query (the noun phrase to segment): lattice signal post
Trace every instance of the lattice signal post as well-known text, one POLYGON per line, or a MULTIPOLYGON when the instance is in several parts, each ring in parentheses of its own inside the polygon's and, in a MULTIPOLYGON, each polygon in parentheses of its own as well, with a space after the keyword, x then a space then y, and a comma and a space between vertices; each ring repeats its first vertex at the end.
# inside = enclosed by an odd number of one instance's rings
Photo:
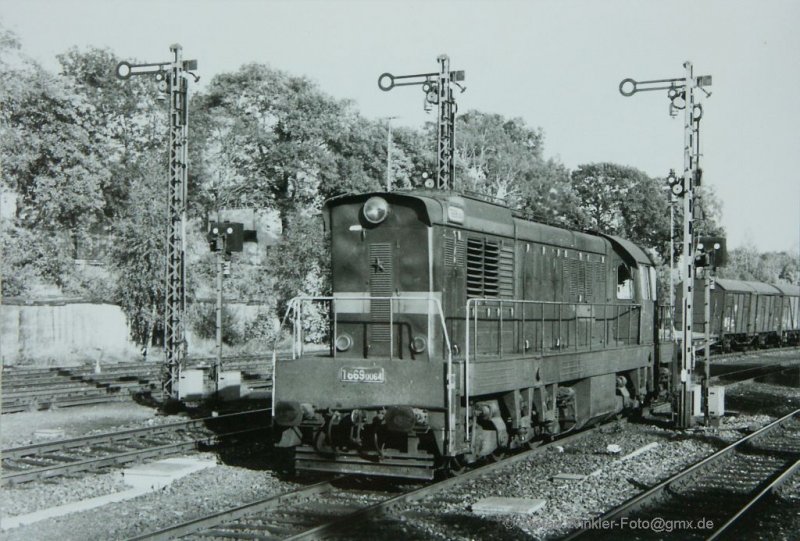
POLYGON ((189 70, 197 69, 197 60, 182 60, 182 47, 178 44, 172 44, 169 49, 173 54, 173 60, 168 62, 141 64, 119 63, 116 68, 116 76, 121 79, 127 79, 134 75, 153 75, 159 85, 159 89, 169 95, 169 161, 166 262, 165 328, 164 344, 166 357, 162 379, 162 391, 165 399, 176 399, 181 368, 186 355, 185 325, 184 318, 186 306, 185 291, 185 231, 187 203, 188 153, 188 74, 196 81, 200 79, 189 70))
POLYGON ((695 355, 693 343, 693 291, 695 275, 694 237, 694 188, 700 184, 701 171, 699 167, 700 150, 699 145, 699 122, 702 116, 702 107, 696 98, 696 91, 700 88, 707 96, 711 96, 703 87, 712 85, 712 76, 693 77, 693 65, 688 61, 684 63, 685 73, 683 78, 638 81, 628 78, 620 82, 619 89, 621 94, 627 97, 642 91, 666 90, 670 103, 670 115, 675 116, 677 110, 684 109, 684 171, 682 181, 671 183, 670 187, 673 194, 683 198, 684 208, 683 251, 686 274, 683 278, 682 321, 682 351, 680 377, 681 385, 676 422, 679 427, 690 427, 693 423, 693 374, 695 366, 695 355))
POLYGON ((450 64, 449 57, 443 54, 437 57, 441 70, 437 73, 429 73, 395 76, 388 72, 381 74, 378 80, 378 85, 381 90, 388 91, 397 86, 421 85, 425 96, 425 106, 427 111, 430 104, 438 106, 437 164, 436 187, 443 190, 454 189, 455 118, 457 108, 453 94, 452 86, 457 85, 462 93, 466 88, 457 83, 465 80, 465 71, 450 71, 450 64), (394 82, 401 79, 406 82, 394 82))

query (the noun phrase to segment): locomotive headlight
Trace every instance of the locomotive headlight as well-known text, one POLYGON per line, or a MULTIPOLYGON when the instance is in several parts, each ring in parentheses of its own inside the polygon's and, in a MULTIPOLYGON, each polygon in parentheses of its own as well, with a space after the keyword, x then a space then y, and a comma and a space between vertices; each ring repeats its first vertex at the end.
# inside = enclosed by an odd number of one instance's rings
POLYGON ((389 208, 388 202, 384 199, 380 197, 372 197, 367 200, 363 208, 363 214, 365 219, 372 224, 378 224, 385 220, 388 214, 389 208))
POLYGON ((337 337, 335 344, 337 351, 343 352, 349 350, 353 344, 353 340, 351 336, 347 333, 343 333, 337 337))

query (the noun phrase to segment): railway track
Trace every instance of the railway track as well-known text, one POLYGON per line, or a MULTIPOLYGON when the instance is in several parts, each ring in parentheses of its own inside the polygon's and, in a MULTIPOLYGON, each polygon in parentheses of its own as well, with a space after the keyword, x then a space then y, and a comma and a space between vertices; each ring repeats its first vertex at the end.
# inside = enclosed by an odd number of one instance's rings
MULTIPOLYGON (((66 407, 131 400, 133 393, 152 390, 159 387, 161 365, 157 363, 141 363, 124 363, 105 366, 99 373, 91 366, 60 368, 3 369, 2 380, 2 413, 33 411, 55 407, 66 407)), ((253 389, 269 389, 271 384, 271 356, 250 355, 222 359, 227 370, 240 370, 243 374, 243 381, 253 389)), ((215 358, 192 358, 188 362, 189 367, 209 365, 215 358)))
POLYGON ((498 462, 486 464, 457 476, 419 487, 404 490, 395 485, 388 484, 382 490, 368 490, 354 478, 349 476, 338 476, 292 491, 212 514, 133 538, 129 541, 156 541, 179 538, 192 539, 271 539, 275 538, 295 540, 317 539, 335 535, 347 535, 368 521, 392 512, 396 508, 425 499, 448 496, 444 492, 458 485, 495 472, 544 452, 551 446, 568 444, 587 437, 603 427, 598 427, 559 439, 531 450, 516 454, 498 462))
POLYGON ((196 449, 203 445, 210 445, 225 440, 267 429, 267 410, 253 410, 245 412, 167 424, 159 426, 105 433, 2 450, 2 476, 0 480, 1 485, 12 485, 142 460, 167 456, 196 449), (223 428, 230 423, 234 429, 223 428))
POLYGON ((800 409, 789 414, 726 447, 617 507, 566 538, 616 539, 623 535, 634 534, 640 539, 733 539, 748 537, 738 530, 758 513, 760 507, 777 488, 800 471, 800 409))

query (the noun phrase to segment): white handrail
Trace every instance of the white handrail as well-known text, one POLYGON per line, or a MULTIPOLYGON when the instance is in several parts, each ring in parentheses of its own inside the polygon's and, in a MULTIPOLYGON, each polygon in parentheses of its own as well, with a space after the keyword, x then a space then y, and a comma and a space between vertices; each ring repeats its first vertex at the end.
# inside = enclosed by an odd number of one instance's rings
MULTIPOLYGON (((470 355, 471 351, 470 314, 474 311, 474 320, 476 340, 476 345, 474 355, 477 359, 477 344, 478 304, 486 304, 495 303, 501 306, 505 303, 563 306, 592 306, 590 319, 594 321, 593 306, 623 306, 628 307, 632 310, 638 310, 641 319, 642 304, 596 303, 584 303, 552 301, 543 301, 515 299, 484 298, 467 298, 465 317, 465 354, 464 365, 465 382, 464 386, 465 392, 465 441, 470 442, 470 410, 469 406, 470 390, 470 355)), ((544 353, 544 325, 542 325, 542 337, 541 352, 544 353)), ((607 336, 604 336, 603 343, 607 346, 607 336)), ((590 334, 589 345, 591 349, 592 335, 590 334)), ((521 314, 524 321, 524 307, 521 314)), ((606 312, 604 308, 604 321, 606 318, 606 312)), ((544 318, 544 310, 542 310, 542 321, 544 318)), ((618 309, 616 319, 620 318, 618 309)), ((630 339, 630 327, 627 338, 630 339)), ((562 313, 559 308, 559 318, 562 313)))

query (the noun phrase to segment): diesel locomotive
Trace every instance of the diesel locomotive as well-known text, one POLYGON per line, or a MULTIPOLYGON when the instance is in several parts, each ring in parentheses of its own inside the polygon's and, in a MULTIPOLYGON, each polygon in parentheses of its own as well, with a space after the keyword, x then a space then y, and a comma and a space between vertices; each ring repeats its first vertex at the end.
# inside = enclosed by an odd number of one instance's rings
POLYGON ((332 293, 329 297, 297 297, 290 302, 289 315, 293 330, 291 358, 274 361, 273 420, 281 447, 293 447, 296 470, 431 479, 438 471, 456 472, 475 460, 495 458, 505 452, 606 419, 667 395, 673 347, 669 329, 657 306, 655 266, 648 255, 634 244, 616 236, 577 232, 531 221, 504 206, 476 197, 444 191, 393 192, 340 196, 325 203, 323 217, 330 240, 332 293), (310 314, 328 314, 330 347, 311 351, 303 337, 310 314))

